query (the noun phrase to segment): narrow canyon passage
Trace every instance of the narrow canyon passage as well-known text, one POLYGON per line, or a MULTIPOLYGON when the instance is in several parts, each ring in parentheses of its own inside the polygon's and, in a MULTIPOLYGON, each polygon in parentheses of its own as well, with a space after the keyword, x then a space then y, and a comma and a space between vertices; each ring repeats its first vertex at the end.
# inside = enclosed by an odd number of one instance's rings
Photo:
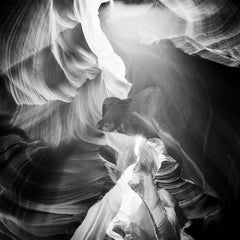
POLYGON ((239 92, 240 8, 235 0, 214 1, 124 0, 41 0, 7 1, 1 2, 0 15, 0 239, 7 240, 115 239, 171 239, 194 240, 203 239, 232 239, 238 232, 237 220, 240 212, 240 139, 240 97, 239 92))

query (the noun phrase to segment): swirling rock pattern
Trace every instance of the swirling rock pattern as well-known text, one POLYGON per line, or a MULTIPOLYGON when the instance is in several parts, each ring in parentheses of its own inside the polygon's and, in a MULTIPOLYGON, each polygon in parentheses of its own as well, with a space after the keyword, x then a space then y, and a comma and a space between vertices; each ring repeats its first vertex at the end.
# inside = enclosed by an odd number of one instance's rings
MULTIPOLYGON (((176 47, 191 55, 196 55, 218 63, 233 67, 239 67, 239 40, 240 36, 239 27, 239 14, 240 10, 238 2, 234 0, 223 0, 219 1, 215 0, 200 1, 192 0, 186 0, 182 1, 174 0, 158 0, 156 1, 151 1, 155 4, 141 20, 140 18, 141 24, 137 25, 138 31, 138 36, 142 42, 149 44, 163 40, 168 39, 174 43, 176 47)), ((149 3, 149 1, 125 1, 129 3, 137 3, 135 2, 149 3)), ((123 36, 125 31, 123 28, 122 32, 123 36)), ((112 32, 117 32, 114 28, 112 32)))
MULTIPOLYGON (((96 40, 95 27, 100 25, 96 9, 83 17, 84 12, 77 0, 23 1, 1 2, 1 21, 0 71, 6 81, 6 91, 3 90, 1 77, 1 94, 0 111, 13 114, 14 126, 10 124, 9 119, 1 116, 0 144, 0 237, 5 240, 52 239, 69 239, 84 218, 88 209, 104 195, 114 184, 109 174, 109 165, 98 152, 114 165, 114 154, 99 150, 99 142, 106 144, 103 138, 104 134, 94 128, 101 117, 101 108, 105 98, 114 96, 117 104, 104 110, 103 121, 99 122, 100 127, 111 131, 116 128, 120 132, 133 135, 141 134, 147 137, 158 137, 160 129, 169 153, 183 169, 183 174, 200 186, 207 189, 207 182, 222 200, 229 214, 225 214, 227 223, 210 239, 217 238, 230 239, 229 234, 237 230, 235 218, 238 214, 240 194, 239 189, 239 116, 239 93, 235 79, 239 81, 239 5, 229 0, 215 1, 170 1, 166 0, 158 1, 144 16, 144 20, 137 26, 128 19, 119 38, 114 32, 120 28, 108 23, 100 13, 101 25, 113 47, 109 48, 109 43, 101 44, 105 37, 96 40), (133 26, 134 30, 130 36, 124 32, 133 26), (107 58, 116 51, 120 57, 107 58), (87 29, 94 29, 93 35, 89 36, 87 29), (87 24, 96 19, 91 28, 87 24), (212 61, 204 61, 195 55, 212 61), (133 100, 120 100, 129 97, 133 100), (108 46, 102 51, 102 46, 108 46)), ((151 1, 125 1, 133 4, 151 1)), ((205 235, 199 237, 206 240, 205 235)))
POLYGON ((35 141, 28 138, 23 131, 10 125, 7 117, 1 115, 0 154, 0 207, 1 211, 0 220, 0 233, 1 239, 68 239, 85 217, 88 209, 105 195, 114 184, 103 161, 98 152, 98 146, 87 144, 83 142, 72 142, 64 144, 56 148, 48 147, 39 141, 35 141))
POLYGON ((203 219, 208 223, 208 218, 212 218, 216 222, 221 220, 222 205, 220 199, 215 198, 208 195, 203 192, 201 188, 190 182, 182 179, 181 174, 182 171, 179 165, 174 160, 167 156, 166 160, 162 164, 158 171, 154 177, 154 181, 158 188, 162 188, 168 191, 175 199, 185 215, 189 220, 198 219, 203 219))

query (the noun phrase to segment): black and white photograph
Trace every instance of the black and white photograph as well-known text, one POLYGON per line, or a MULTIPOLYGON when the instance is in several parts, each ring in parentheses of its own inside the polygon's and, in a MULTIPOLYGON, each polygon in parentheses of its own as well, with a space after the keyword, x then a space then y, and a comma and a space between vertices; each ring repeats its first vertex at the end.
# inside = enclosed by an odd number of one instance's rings
POLYGON ((2 0, 0 4, 0 240, 235 240, 240 239, 240 32, 240 0, 2 0))

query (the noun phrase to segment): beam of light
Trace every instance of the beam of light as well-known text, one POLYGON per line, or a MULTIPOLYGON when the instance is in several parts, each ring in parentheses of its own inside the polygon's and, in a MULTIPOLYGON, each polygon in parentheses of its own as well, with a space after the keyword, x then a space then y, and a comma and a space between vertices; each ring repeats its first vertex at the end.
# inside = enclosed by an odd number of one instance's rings
POLYGON ((228 0, 218 1, 206 1, 199 3, 192 0, 177 1, 161 0, 156 5, 150 9, 144 8, 144 5, 131 6, 120 4, 115 4, 114 10, 114 14, 109 14, 109 18, 106 22, 112 34, 120 39, 131 40, 133 39, 146 44, 151 44, 164 39, 169 39, 179 48, 188 54, 196 54, 204 58, 226 65, 234 67, 240 65, 239 50, 239 43, 234 39, 237 39, 240 31, 239 24, 239 9, 234 3, 230 3, 228 0), (229 2, 230 6, 226 7, 229 2))
MULTIPOLYGON (((0 214, 1 223, 6 231, 7 238, 11 238, 10 231, 17 239, 25 239, 25 232, 34 235, 30 238, 51 237, 55 234, 71 234, 78 218, 90 206, 92 202, 86 204, 86 199, 94 199, 102 194, 102 186, 106 183, 107 171, 98 157, 97 145, 91 146, 83 142, 77 142, 73 152, 70 140, 82 138, 86 142, 103 143, 107 141, 121 152, 129 144, 135 141, 135 153, 138 161, 142 138, 135 138, 109 133, 105 137, 94 128, 101 117, 102 103, 106 97, 112 96, 126 98, 132 85, 127 81, 125 74, 131 72, 128 76, 135 87, 138 83, 149 83, 159 90, 159 95, 154 104, 146 106, 151 110, 156 106, 160 109, 157 121, 164 126, 163 137, 175 145, 181 154, 189 176, 194 180, 198 177, 204 186, 206 175, 223 195, 234 195, 235 199, 239 196, 238 165, 233 158, 238 154, 239 137, 223 122, 212 121, 212 107, 204 86, 201 85, 201 72, 195 71, 192 64, 178 59, 178 54, 171 56, 167 51, 147 48, 147 44, 157 43, 164 39, 169 39, 178 47, 190 55, 195 54, 231 66, 239 65, 240 54, 238 36, 240 32, 239 21, 234 22, 240 15, 237 6, 225 7, 226 1, 215 1, 210 6, 208 1, 196 6, 195 1, 187 0, 181 2, 176 0, 162 1, 165 5, 149 9, 149 5, 127 5, 110 2, 109 14, 105 22, 118 46, 123 46, 123 57, 118 55, 101 27, 98 10, 101 1, 82 0, 66 1, 55 0, 49 1, 42 0, 36 1, 26 0, 21 3, 12 24, 8 26, 3 43, 4 50, 0 60, 0 69, 8 78, 10 91, 18 107, 12 122, 21 127, 31 138, 43 140, 44 144, 22 138, 23 134, 10 130, 10 136, 1 137, 2 161, 5 166, 1 174, 0 190, 1 200, 7 206, 14 205, 14 209, 6 207, 1 208, 7 214, 0 214), (49 149, 57 154, 45 159, 47 146, 59 145, 63 142, 70 145, 49 149), (33 203, 21 198, 25 191, 34 196, 33 203), (74 155, 61 159, 62 149, 74 155), (135 40, 137 44, 119 43, 119 40, 135 40), (126 68, 123 58, 125 53, 130 59, 126 68), (204 162, 201 154, 206 154, 210 164, 204 162), (215 176, 213 166, 219 169, 215 176), (42 227, 47 225, 48 229, 44 232, 42 227), (46 178, 46 173, 50 174, 50 180, 46 178), (199 91, 204 91, 201 99, 199 91), (36 192, 41 193, 36 199, 36 192), (45 163, 42 169, 41 160, 45 163), (65 166, 60 165, 62 159, 65 166), (90 184, 86 186, 86 178, 90 184), (62 6, 62 1, 68 4, 62 6), (201 170, 206 170, 202 176, 201 170), (77 205, 83 200, 83 205, 77 205), (42 194, 43 188, 47 193, 42 194)), ((123 201, 118 218, 126 221, 140 208, 141 200, 127 185, 133 174, 134 163, 123 175, 123 201)), ((226 196, 227 202, 234 209, 233 201, 226 196)), ((139 105, 144 109, 146 104, 140 98, 139 105)), ((131 93, 133 97, 140 88, 136 88, 131 93)))
POLYGON ((147 141, 146 140, 144 137, 140 136, 139 135, 136 139, 134 147, 134 151, 136 158, 137 162, 139 161, 140 155, 140 148, 143 143, 147 141))
POLYGON ((120 37, 124 39, 137 39, 139 38, 138 33, 139 26, 143 23, 144 17, 151 7, 153 5, 147 4, 139 4, 141 5, 131 4, 125 5, 124 3, 116 2, 111 1, 109 8, 105 10, 106 14, 104 15, 108 16, 105 19, 106 24, 112 34, 116 36, 120 37))
POLYGON ((114 5, 114 0, 110 0, 110 11, 113 12, 114 11, 115 3, 114 5))

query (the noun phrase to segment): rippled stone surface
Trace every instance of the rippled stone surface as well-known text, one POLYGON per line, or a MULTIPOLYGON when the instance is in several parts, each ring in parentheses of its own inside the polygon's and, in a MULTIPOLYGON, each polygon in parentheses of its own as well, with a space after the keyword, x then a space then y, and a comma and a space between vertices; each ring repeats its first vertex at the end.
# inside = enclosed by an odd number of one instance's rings
MULTIPOLYGON (((229 235, 229 231, 233 231, 237 217, 235 213, 239 211, 239 194, 238 187, 239 181, 238 144, 239 134, 237 121, 239 121, 239 102, 237 86, 239 71, 208 62, 197 58, 188 58, 183 54, 174 50, 171 46, 165 47, 159 46, 149 47, 149 53, 146 50, 142 44, 138 51, 131 51, 132 56, 125 54, 126 61, 130 61, 131 57, 137 61, 128 68, 129 77, 134 83, 128 100, 113 99, 109 98, 105 100, 103 119, 99 123, 99 127, 103 127, 106 131, 116 129, 131 135, 135 133, 149 137, 156 137, 156 128, 162 132, 161 136, 172 156, 181 163, 181 156, 179 159, 179 146, 201 171, 205 184, 209 184, 214 192, 223 199, 226 217, 231 222, 226 225, 226 230, 219 231, 218 238, 229 235), (149 71, 144 68, 144 62, 147 58, 145 65, 155 59, 158 63, 155 67, 152 63, 149 71), (190 79, 196 79, 200 80, 193 86, 190 79), (158 125, 154 123, 153 119, 158 119, 158 125), (164 74, 171 69, 171 75, 164 74), (164 56, 164 58, 158 58, 156 54, 164 56), (226 82, 226 78, 230 81, 230 85, 226 82), (171 66, 166 67, 167 61, 171 66)), ((197 183, 203 183, 201 175, 197 178, 197 172, 192 169, 185 174, 197 183)), ((183 165, 183 170, 189 169, 188 165, 183 165)), ((204 237, 195 229, 196 235, 204 237)))
MULTIPOLYGON (((239 25, 239 14, 240 10, 238 2, 234 0, 209 0, 205 1, 189 0, 180 1, 176 0, 158 0, 154 1, 154 7, 149 10, 147 14, 142 17, 139 17, 140 24, 132 23, 126 20, 125 24, 133 25, 124 28, 120 26, 120 31, 112 22, 112 32, 117 35, 123 38, 129 38, 130 36, 128 29, 129 27, 134 32, 137 27, 139 32, 131 34, 131 38, 139 38, 144 43, 149 44, 168 39, 178 48, 191 55, 196 55, 224 65, 235 67, 239 67, 239 40, 240 36, 239 25)), ((148 3, 152 1, 125 1, 129 3, 148 3)), ((122 17, 121 21, 125 21, 122 17)))
MULTIPOLYGON (((101 117, 102 104, 107 97, 115 97, 116 106, 111 103, 107 108, 103 108, 103 121, 98 124, 104 130, 116 130, 129 135, 141 134, 148 138, 161 136, 167 148, 169 155, 173 156, 183 171, 183 176, 197 184, 203 189, 215 194, 223 201, 225 215, 223 225, 212 235, 193 228, 188 232, 198 239, 229 239, 231 234, 238 231, 237 224, 240 198, 239 187, 239 139, 240 105, 238 81, 240 75, 239 68, 239 7, 237 2, 228 0, 216 1, 160 1, 138 21, 132 21, 132 13, 140 13, 136 4, 134 10, 128 11, 129 5, 123 8, 126 18, 114 22, 101 11, 102 28, 110 40, 114 50, 124 62, 126 69, 126 79, 133 85, 129 93, 130 84, 116 80, 116 76, 110 67, 104 70, 99 67, 99 59, 89 46, 81 25, 74 16, 73 1, 15 1, 1 3, 0 54, 0 112, 11 114, 11 120, 1 114, 0 124, 0 238, 5 240, 52 239, 69 239, 85 217, 88 209, 103 196, 114 184, 111 176, 120 174, 115 168, 109 175, 109 166, 116 163, 116 152, 107 146, 105 150, 98 144, 105 145, 104 133, 94 128, 101 117)), ((139 3, 152 1, 130 1, 123 2, 139 3)))
POLYGON ((39 141, 35 141, 28 138, 23 131, 10 125, 8 117, 1 115, 0 154, 0 189, 1 229, 0 233, 1 239, 68 239, 83 220, 89 208, 97 201, 102 198, 105 194, 114 184, 109 175, 106 167, 98 152, 98 146, 81 142, 74 142, 64 143, 56 148, 49 147, 39 141))

